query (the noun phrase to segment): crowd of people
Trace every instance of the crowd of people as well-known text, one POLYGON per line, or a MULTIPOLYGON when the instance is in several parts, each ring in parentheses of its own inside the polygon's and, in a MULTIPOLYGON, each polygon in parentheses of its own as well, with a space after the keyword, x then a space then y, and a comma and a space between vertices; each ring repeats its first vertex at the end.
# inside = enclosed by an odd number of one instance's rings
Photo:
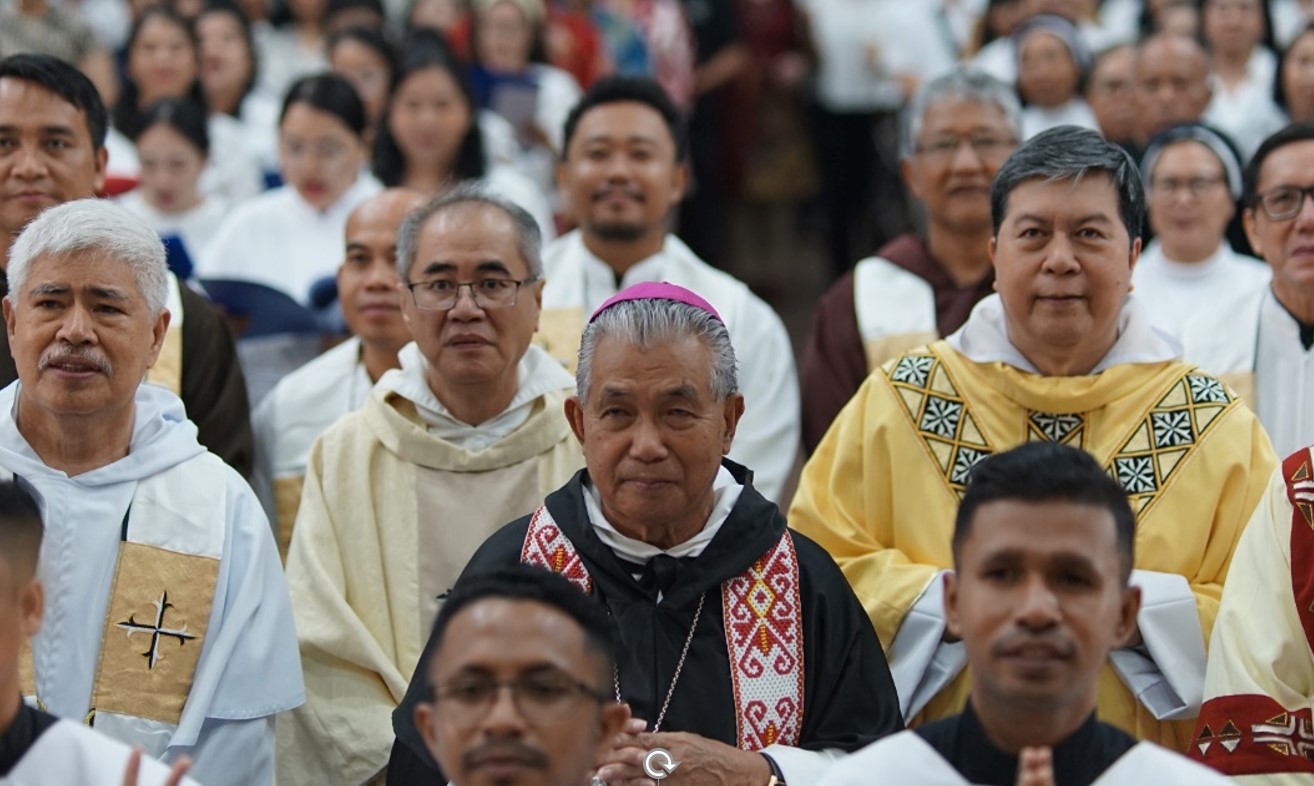
POLYGON ((909 784, 1299 784, 1314 776, 1314 8, 1308 0, 369 0, 17 1, 0 12, 0 268, 6 329, 0 377, 0 783, 45 784, 706 786, 909 784), (829 280, 803 336, 726 264, 732 206, 757 201, 792 204, 829 280))

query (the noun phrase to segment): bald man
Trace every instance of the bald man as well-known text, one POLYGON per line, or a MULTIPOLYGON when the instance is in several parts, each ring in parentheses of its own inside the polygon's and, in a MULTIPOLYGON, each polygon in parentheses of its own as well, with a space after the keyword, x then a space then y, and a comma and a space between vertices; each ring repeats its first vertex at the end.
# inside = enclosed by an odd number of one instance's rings
POLYGON ((281 555, 285 558, 301 496, 302 482, 311 445, 343 415, 360 408, 375 382, 388 370, 399 367, 398 352, 412 340, 400 310, 400 284, 395 265, 397 231, 406 215, 425 201, 423 193, 395 187, 380 193, 358 206, 348 219, 345 231, 345 258, 337 272, 338 299, 352 337, 283 379, 262 401, 252 417, 257 443, 256 489, 274 526, 281 555))
POLYGON ((1200 121, 1210 102, 1212 91, 1208 81, 1209 69, 1208 55, 1198 41, 1189 37, 1161 34, 1146 39, 1139 46, 1135 63, 1133 103, 1140 121, 1138 141, 1142 146, 1158 133, 1175 124, 1200 121))

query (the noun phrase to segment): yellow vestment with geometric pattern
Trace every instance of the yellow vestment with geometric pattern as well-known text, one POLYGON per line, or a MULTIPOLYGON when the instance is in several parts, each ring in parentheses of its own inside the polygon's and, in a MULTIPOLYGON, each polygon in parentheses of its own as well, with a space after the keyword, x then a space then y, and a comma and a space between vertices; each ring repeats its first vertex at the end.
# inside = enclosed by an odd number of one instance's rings
MULTIPOLYGON (((1087 450, 1123 485, 1137 514, 1136 569, 1184 575, 1194 596, 1207 642, 1233 548, 1278 461, 1256 417, 1221 382, 1179 361, 1117 365, 1098 374, 1078 377, 1044 377, 998 362, 976 363, 942 341, 892 359, 869 377, 836 420, 806 466, 789 515, 790 525, 826 548, 837 561, 866 608, 887 651, 907 613, 939 571, 952 568, 951 540, 956 510, 972 465, 987 456, 1033 440, 1057 441, 1087 450)), ((1136 736, 1185 751, 1192 728, 1191 721, 1156 721, 1106 664, 1101 676, 1098 716, 1136 736)), ((926 706, 915 722, 940 718, 961 711, 967 696, 969 677, 965 671, 926 706)))

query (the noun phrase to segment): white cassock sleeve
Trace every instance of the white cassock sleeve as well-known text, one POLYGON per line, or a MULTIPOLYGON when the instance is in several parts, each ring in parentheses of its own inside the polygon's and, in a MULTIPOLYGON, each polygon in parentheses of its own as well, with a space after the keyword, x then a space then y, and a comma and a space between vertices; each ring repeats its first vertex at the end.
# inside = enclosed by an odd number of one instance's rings
POLYGON ((1204 639, 1195 597, 1185 577, 1175 574, 1134 569, 1130 582, 1142 589, 1142 605, 1138 618, 1138 625, 1149 657, 1129 649, 1110 652, 1110 661, 1121 679, 1144 706, 1159 720, 1176 720, 1194 718, 1198 713, 1203 693, 1205 658, 1204 639))
POLYGON ((933 748, 913 731, 903 731, 882 739, 835 762, 822 778, 810 783, 816 786, 871 786, 878 784, 928 786, 968 786, 968 782, 933 748))
POLYGON ((918 714, 928 702, 958 676, 966 664, 965 648, 961 642, 944 642, 945 627, 944 576, 950 571, 941 571, 936 574, 900 624, 889 653, 890 669, 899 698, 902 716, 906 722, 918 714))
POLYGON ((751 469, 754 474, 753 485, 768 500, 779 501, 790 478, 801 437, 801 416, 798 383, 791 342, 780 318, 767 304, 755 298, 746 298, 746 307, 733 336, 740 392, 745 396, 745 412, 738 425, 729 458, 751 469))
POLYGON ((185 755, 191 758, 193 763, 188 775, 207 786, 212 784, 239 783, 257 786, 272 784, 274 780, 274 717, 268 716, 246 721, 207 721, 202 730, 199 744, 190 748, 171 747, 166 753, 165 760, 170 764, 185 755), (241 772, 240 780, 234 780, 234 772, 241 772))
POLYGON ((762 751, 775 761, 787 783, 815 784, 834 763, 847 755, 843 751, 836 749, 825 749, 821 751, 814 751, 783 745, 770 745, 762 751))
MULTIPOLYGON (((126 745, 75 722, 61 721, 48 729, 6 776, 0 779, 0 786, 121 786, 132 749, 126 745)), ((138 770, 137 786, 164 786, 170 774, 169 767, 144 754, 138 770)), ((194 767, 182 780, 180 786, 199 786, 194 767)))

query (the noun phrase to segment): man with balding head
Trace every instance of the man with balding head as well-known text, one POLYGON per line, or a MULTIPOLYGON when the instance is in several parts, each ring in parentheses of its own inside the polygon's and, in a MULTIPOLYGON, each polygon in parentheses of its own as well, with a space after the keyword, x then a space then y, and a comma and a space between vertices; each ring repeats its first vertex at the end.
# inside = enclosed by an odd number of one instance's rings
POLYGON ((345 257, 337 272, 338 298, 351 338, 284 378, 262 401, 252 417, 257 441, 256 489, 274 526, 281 553, 285 558, 299 504, 308 455, 314 442, 342 416, 361 407, 374 384, 388 370, 400 367, 397 354, 412 338, 402 318, 400 284, 395 267, 397 230, 408 213, 425 202, 423 193, 395 187, 369 198, 352 212, 345 227, 345 257))
POLYGON ((396 272, 400 279, 402 316, 415 341, 400 351, 400 368, 385 373, 360 409, 340 419, 312 448, 286 566, 307 682, 308 704, 279 724, 279 783, 356 786, 377 777, 387 763, 393 739, 389 716, 403 696, 440 603, 478 546, 504 522, 529 513, 584 463, 562 409, 574 379, 545 350, 529 344, 537 328, 543 286, 538 223, 522 209, 467 185, 456 189, 410 213, 397 233, 396 272))
POLYGON ((1134 102, 1140 122, 1138 141, 1142 147, 1156 134, 1177 123, 1199 122, 1210 102, 1212 91, 1208 81, 1209 61, 1206 51, 1196 39, 1160 33, 1142 42, 1137 52, 1135 68, 1134 102))

